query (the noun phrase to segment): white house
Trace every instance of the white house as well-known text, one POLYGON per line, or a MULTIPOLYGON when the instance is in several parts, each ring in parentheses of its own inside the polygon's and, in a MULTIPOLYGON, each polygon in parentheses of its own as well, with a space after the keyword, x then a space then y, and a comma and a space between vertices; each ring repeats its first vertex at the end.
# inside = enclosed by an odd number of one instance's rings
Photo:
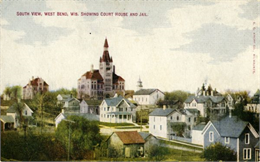
POLYGON ((133 100, 137 102, 138 104, 143 105, 155 105, 160 99, 163 100, 164 100, 165 94, 161 91, 158 89, 141 89, 137 91, 136 91, 133 96, 133 100))
POLYGON ((197 125, 192 129, 192 134, 191 132, 192 136, 192 143, 196 144, 203 145, 204 141, 203 134, 202 136, 202 131, 206 124, 207 123, 203 122, 197 125))
POLYGON ((87 120, 94 121, 99 121, 99 116, 94 114, 85 113, 71 112, 64 112, 64 109, 62 109, 62 111, 55 119, 55 124, 56 128, 57 128, 59 124, 62 120, 67 118, 69 116, 73 116, 71 115, 77 116, 81 116, 87 119, 87 120))
MULTIPOLYGON (((13 106, 10 106, 7 110, 6 116, 11 116, 14 120, 14 128, 18 128, 16 127, 20 126, 20 115, 18 111, 16 110, 15 105, 11 105, 13 106)), ((22 114, 24 118, 32 118, 33 111, 31 110, 27 104, 23 103, 23 105, 22 114)))
POLYGON ((57 99, 57 105, 64 105, 65 101, 70 98, 72 98, 72 95, 70 95, 58 94, 57 99))
POLYGON ((101 103, 101 101, 99 100, 82 100, 80 103, 80 113, 87 113, 99 115, 100 109, 99 111, 99 106, 101 103))
POLYGON ((104 99, 100 105, 100 120, 101 122, 120 123, 131 123, 136 122, 136 106, 129 101, 129 100, 124 98, 121 96, 117 97, 104 99))
POLYGON ((196 124, 197 117, 198 115, 198 111, 193 109, 189 110, 180 110, 171 108, 167 108, 165 107, 163 108, 157 108, 152 112, 149 115, 149 133, 153 134, 155 136, 164 137, 162 138, 172 139, 174 135, 175 137, 177 133, 173 131, 171 127, 172 124, 181 123, 185 123, 186 125, 185 134, 190 135, 190 131, 196 124))
POLYGON ((250 103, 247 104, 244 108, 245 111, 247 111, 255 113, 256 116, 259 117, 260 109, 260 90, 258 89, 256 93, 254 95, 250 103))

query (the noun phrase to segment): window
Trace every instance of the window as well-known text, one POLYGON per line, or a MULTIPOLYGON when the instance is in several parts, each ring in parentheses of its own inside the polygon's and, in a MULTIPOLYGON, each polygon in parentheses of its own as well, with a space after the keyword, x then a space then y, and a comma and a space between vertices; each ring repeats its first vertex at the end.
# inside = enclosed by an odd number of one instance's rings
POLYGON ((209 142, 213 142, 214 140, 214 132, 210 131, 209 134, 209 142))
POLYGON ((251 148, 244 148, 243 151, 243 158, 244 160, 249 159, 251 159, 251 148))
POLYGON ((160 130, 162 130, 162 125, 160 125, 160 130))
POLYGON ((230 138, 229 137, 225 137, 225 143, 228 144, 230 143, 230 138))
POLYGON ((196 122, 196 117, 194 117, 194 122, 196 122))
POLYGON ((27 110, 25 110, 24 114, 27 115, 27 110))
POLYGON ((188 121, 189 122, 191 122, 191 118, 189 116, 188 121))
POLYGON ((245 136, 245 144, 249 144, 250 142, 250 138, 249 133, 246 133, 245 136))
POLYGON ((179 120, 179 116, 177 116, 177 122, 179 120))
POLYGON ((108 107, 107 111, 111 110, 110 109, 110 107, 108 107))
POLYGON ((123 108, 119 108, 119 111, 123 111, 123 108))
POLYGON ((104 111, 106 111, 106 108, 104 106, 104 111))
POLYGON ((172 121, 172 116, 170 118, 172 121))

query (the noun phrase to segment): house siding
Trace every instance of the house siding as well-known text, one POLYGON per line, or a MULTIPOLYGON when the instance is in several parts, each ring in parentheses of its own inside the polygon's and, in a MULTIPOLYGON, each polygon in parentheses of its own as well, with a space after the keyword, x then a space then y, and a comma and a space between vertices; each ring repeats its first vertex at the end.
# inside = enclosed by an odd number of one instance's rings
POLYGON ((243 158, 243 149, 246 148, 251 148, 251 159, 246 161, 254 161, 255 159, 255 149, 254 147, 258 141, 258 139, 254 137, 254 136, 248 127, 247 126, 241 134, 239 138, 239 160, 241 161, 245 160, 243 158), (250 137, 250 142, 249 144, 245 144, 245 134, 248 133, 249 133, 250 137))
POLYGON ((212 123, 206 131, 204 135, 204 143, 203 147, 205 148, 209 146, 209 145, 214 143, 217 142, 221 142, 221 138, 216 130, 212 125, 212 123), (212 132, 210 131, 214 132, 214 137, 213 142, 210 142, 209 139, 209 132, 212 132))
POLYGON ((165 116, 149 116, 149 133, 154 134, 152 135, 161 137, 165 138, 168 138, 168 132, 167 117, 165 116), (162 130, 160 130, 160 126, 162 126, 162 130), (155 130, 154 128, 155 125, 155 130))

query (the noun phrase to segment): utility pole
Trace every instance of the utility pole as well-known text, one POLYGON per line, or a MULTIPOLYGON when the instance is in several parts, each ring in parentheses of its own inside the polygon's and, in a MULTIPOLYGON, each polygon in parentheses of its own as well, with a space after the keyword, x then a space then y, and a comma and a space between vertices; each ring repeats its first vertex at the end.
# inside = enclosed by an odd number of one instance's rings
POLYGON ((69 122, 69 134, 68 147, 68 157, 67 158, 69 162, 70 154, 70 129, 71 123, 75 123, 75 122, 71 120, 63 119, 64 121, 69 122))

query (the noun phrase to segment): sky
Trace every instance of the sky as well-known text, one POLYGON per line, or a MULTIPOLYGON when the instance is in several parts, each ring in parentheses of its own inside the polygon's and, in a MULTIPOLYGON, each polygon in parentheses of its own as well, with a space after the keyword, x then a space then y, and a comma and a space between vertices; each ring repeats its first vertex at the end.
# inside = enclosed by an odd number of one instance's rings
POLYGON ((220 92, 230 89, 235 91, 244 90, 250 91, 251 95, 260 87, 259 46, 260 6, 257 0, 246 1, 242 0, 230 0, 206 1, 194 0, 158 1, 152 0, 148 1, 126 0, 89 1, 83 0, 53 1, 49 0, 35 1, 27 0, 15 1, 4 0, 0 3, 2 13, 0 18, 1 40, 1 76, 0 93, 7 86, 19 85, 24 87, 33 76, 43 78, 49 85, 50 90, 56 90, 60 88, 76 88, 78 79, 87 71, 89 71, 92 64, 98 70, 99 60, 103 53, 104 39, 108 39, 109 51, 116 69, 116 73, 124 78, 127 90, 136 90, 137 80, 141 78, 144 88, 157 88, 163 91, 183 90, 193 93, 204 83, 210 84, 220 92), (116 13, 144 13, 148 16, 115 16, 116 13), (57 12, 78 12, 78 16, 57 16, 57 12), (99 16, 80 16, 82 12, 92 12, 99 13, 99 16), (32 16, 30 12, 41 12, 43 16, 32 16), (55 16, 44 16, 44 12, 55 12, 55 16), (101 13, 108 13, 113 12, 114 16, 101 16, 101 13), (16 13, 29 12, 29 16, 21 16, 16 13))

